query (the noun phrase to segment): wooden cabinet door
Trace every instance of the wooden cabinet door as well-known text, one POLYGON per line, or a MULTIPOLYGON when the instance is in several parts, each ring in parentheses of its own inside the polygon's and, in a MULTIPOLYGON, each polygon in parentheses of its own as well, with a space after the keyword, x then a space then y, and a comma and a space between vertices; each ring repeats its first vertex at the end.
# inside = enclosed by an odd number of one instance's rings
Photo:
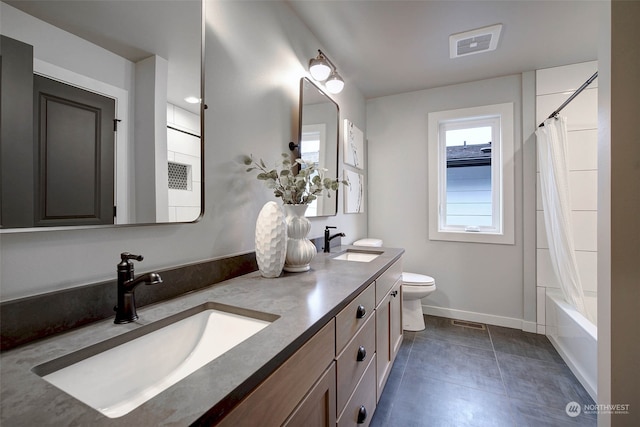
POLYGON ((379 400, 393 363, 401 345, 403 336, 402 323, 402 307, 401 280, 397 280, 385 297, 376 308, 376 342, 377 364, 376 372, 377 382, 377 399, 379 400))
POLYGON ((286 427, 335 427, 336 423, 336 365, 334 361, 320 379, 302 401, 283 425, 286 427))
POLYGON ((391 296, 389 292, 376 308, 376 353, 377 357, 376 364, 376 368, 377 402, 379 400, 391 367, 392 356, 391 349, 390 333, 391 329, 390 321, 391 317, 391 296))
MULTIPOLYGON (((333 318, 317 333, 256 388, 224 418, 217 425, 227 427, 277 427, 282 425, 298 407, 309 392, 332 364, 335 353, 335 322, 333 318)), ((311 400, 316 403, 308 403, 321 411, 324 393, 318 391, 320 397, 311 400)), ((331 397, 333 420, 335 426, 335 369, 333 379, 333 397, 331 397)), ((208 425, 212 424, 205 418, 201 418, 198 425, 208 425)), ((314 413, 308 408, 301 410, 306 413, 314 413)), ((314 414, 321 417, 320 413, 314 414)))
POLYGON ((401 288, 402 281, 398 280, 390 292, 391 297, 390 306, 390 338, 392 361, 394 361, 402 343, 403 335, 402 308, 402 286, 401 288))

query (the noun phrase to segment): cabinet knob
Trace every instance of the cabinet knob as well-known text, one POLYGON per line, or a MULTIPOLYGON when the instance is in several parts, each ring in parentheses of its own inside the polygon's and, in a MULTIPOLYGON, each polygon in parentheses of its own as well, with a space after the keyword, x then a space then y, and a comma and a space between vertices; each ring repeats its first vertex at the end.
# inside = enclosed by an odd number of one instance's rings
POLYGON ((363 424, 365 421, 367 417, 367 411, 365 407, 366 406, 360 406, 358 413, 357 420, 357 424, 363 424))
POLYGON ((364 346, 359 346, 357 354, 357 361, 360 362, 365 360, 366 356, 366 350, 364 346))
POLYGON ((398 293, 398 291, 394 291, 390 293, 393 297, 396 297, 398 293))
POLYGON ((364 318, 366 314, 366 309, 363 305, 359 305, 357 308, 356 317, 358 319, 364 318))

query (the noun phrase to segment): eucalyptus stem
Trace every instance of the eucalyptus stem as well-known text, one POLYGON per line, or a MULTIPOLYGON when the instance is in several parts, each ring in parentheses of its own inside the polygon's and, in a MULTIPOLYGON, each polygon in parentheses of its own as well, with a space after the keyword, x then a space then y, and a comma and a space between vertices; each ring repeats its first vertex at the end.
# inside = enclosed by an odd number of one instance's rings
POLYGON ((326 191, 329 198, 330 192, 337 190, 340 184, 349 185, 348 181, 339 179, 324 178, 324 174, 328 170, 320 167, 313 162, 296 159, 292 162, 288 153, 282 153, 282 158, 274 169, 269 169, 262 159, 256 160, 251 156, 245 156, 244 164, 248 166, 247 172, 258 170, 257 179, 264 181, 268 188, 273 189, 275 196, 282 199, 285 204, 310 204, 326 191), (300 166, 299 171, 295 172, 296 166, 300 166))

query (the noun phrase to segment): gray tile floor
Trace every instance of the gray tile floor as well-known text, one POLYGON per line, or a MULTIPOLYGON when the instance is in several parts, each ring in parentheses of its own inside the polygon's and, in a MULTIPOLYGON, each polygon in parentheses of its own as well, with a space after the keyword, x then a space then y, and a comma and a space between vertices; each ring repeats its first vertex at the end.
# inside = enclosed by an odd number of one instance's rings
POLYGON ((581 414, 573 419, 564 411, 568 403, 576 402, 582 405, 594 403, 545 336, 502 327, 488 325, 482 330, 452 325, 450 319, 425 315, 426 330, 418 332, 405 332, 403 343, 371 423, 372 427, 465 426, 483 427, 488 426, 596 426, 596 416, 581 414))

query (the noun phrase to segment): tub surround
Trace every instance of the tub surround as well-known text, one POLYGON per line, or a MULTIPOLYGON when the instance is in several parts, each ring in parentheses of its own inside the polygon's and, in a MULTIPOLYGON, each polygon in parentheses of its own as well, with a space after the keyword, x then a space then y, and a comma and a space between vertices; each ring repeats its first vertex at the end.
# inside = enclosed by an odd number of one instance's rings
MULTIPOLYGON (((597 402, 597 327, 583 315, 565 301, 560 290, 554 289, 547 289, 545 306, 546 312, 546 335, 571 370, 593 399, 597 402)), ((589 305, 593 305, 588 297, 585 303, 589 305)))
MULTIPOLYGON (((567 155, 569 182, 571 193, 571 213, 573 224, 573 234, 578 272, 585 295, 597 297, 597 269, 598 259, 597 236, 598 196, 597 192, 598 164, 598 78, 562 111, 561 115, 567 117, 568 151, 567 155)), ((563 102, 590 76, 598 70, 598 61, 581 63, 545 69, 536 71, 536 123, 540 123, 546 116, 563 102)), ((546 335, 545 305, 547 300, 545 293, 561 287, 552 267, 544 220, 544 213, 540 191, 540 178, 538 169, 536 210, 537 224, 536 250, 537 254, 537 332, 546 335)))
MULTIPOLYGON (((2 423, 12 424, 103 425, 189 425, 205 419, 209 422, 220 418, 269 375, 354 298, 361 291, 403 255, 404 250, 385 248, 380 256, 368 263, 341 262, 331 259, 338 253, 350 247, 342 246, 334 249, 331 254, 318 254, 311 263, 311 271, 304 273, 286 273, 275 279, 263 279, 257 271, 160 303, 138 309, 139 321, 124 325, 115 325, 110 318, 4 352, 0 356, 2 361, 3 375, 2 423), (126 415, 115 419, 108 418, 54 387, 30 370, 35 366, 188 309, 208 301, 212 301, 273 314, 281 317, 266 328, 126 415)), ((144 363, 145 354, 132 357, 133 363, 144 363)))

